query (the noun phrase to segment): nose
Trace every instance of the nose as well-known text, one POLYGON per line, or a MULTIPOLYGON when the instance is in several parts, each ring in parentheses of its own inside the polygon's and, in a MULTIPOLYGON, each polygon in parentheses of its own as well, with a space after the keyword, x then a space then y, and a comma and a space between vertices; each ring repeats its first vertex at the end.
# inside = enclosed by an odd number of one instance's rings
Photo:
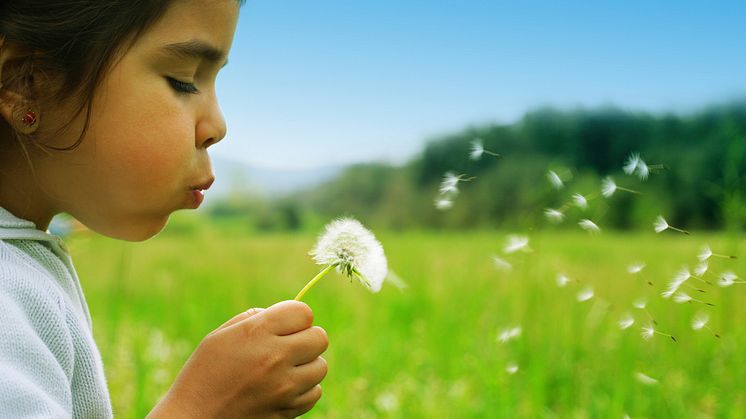
POLYGON ((213 96, 204 114, 199 120, 196 127, 197 148, 206 148, 220 141, 225 137, 227 129, 224 117, 215 97, 213 96))

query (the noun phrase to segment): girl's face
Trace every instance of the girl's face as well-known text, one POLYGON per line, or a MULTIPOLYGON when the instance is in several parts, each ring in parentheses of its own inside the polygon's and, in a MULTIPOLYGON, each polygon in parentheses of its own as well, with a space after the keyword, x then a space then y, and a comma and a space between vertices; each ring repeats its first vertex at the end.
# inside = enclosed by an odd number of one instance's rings
MULTIPOLYGON (((70 153, 53 153, 50 157, 34 162, 46 206, 56 212, 68 212, 90 228, 102 234, 126 240, 145 240, 160 231, 173 211, 198 206, 199 194, 193 189, 209 187, 213 177, 207 148, 225 137, 226 127, 215 95, 215 80, 218 72, 225 63, 237 22, 239 6, 235 0, 182 0, 173 2, 166 14, 135 42, 133 46, 117 61, 103 81, 94 97, 89 129, 79 147, 70 153)), ((53 146, 68 146, 76 141, 85 118, 81 114, 68 129, 46 143, 53 146)), ((41 124, 46 113, 51 127, 55 125, 54 115, 65 115, 65 110, 52 109, 41 113, 41 124)))

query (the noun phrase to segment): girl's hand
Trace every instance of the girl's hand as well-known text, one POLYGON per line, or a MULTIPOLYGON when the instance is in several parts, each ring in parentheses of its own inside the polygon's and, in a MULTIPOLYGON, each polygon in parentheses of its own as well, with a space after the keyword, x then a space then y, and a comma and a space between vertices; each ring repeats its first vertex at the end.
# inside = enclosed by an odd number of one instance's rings
POLYGON ((326 331, 319 327, 312 327, 313 313, 307 304, 294 301, 284 301, 265 309, 252 309, 236 316, 208 335, 201 343, 184 366, 170 390, 148 417, 211 418, 279 418, 296 417, 310 410, 321 397, 320 383, 327 373, 327 362, 320 356, 328 346, 326 331))

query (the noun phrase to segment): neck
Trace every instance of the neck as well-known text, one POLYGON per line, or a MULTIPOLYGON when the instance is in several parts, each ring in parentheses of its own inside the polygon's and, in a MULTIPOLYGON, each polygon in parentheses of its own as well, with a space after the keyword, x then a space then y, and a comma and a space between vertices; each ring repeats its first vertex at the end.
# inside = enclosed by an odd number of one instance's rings
POLYGON ((33 222, 39 230, 46 231, 56 211, 50 206, 46 196, 40 188, 33 171, 29 159, 24 152, 18 140, 5 132, 0 132, 0 206, 4 208, 17 217, 33 222))

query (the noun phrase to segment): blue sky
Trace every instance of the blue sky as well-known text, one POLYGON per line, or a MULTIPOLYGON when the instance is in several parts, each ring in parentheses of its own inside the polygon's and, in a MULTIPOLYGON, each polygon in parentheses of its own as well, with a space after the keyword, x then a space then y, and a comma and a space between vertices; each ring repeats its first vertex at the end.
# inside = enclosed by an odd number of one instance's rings
POLYGON ((230 129, 226 140, 214 148, 213 155, 271 168, 306 168, 364 161, 404 162, 420 150, 429 138, 477 124, 515 121, 526 111, 541 105, 590 107, 612 104, 633 110, 688 112, 707 104, 731 99, 746 94, 746 1, 563 1, 312 0, 249 0, 243 8, 228 65, 218 79, 218 95, 230 129))

